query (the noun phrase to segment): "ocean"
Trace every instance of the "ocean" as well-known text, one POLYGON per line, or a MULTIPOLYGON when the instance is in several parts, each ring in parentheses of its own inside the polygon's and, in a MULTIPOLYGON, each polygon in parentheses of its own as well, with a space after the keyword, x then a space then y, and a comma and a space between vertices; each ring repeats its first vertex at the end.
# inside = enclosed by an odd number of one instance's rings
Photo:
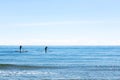
POLYGON ((23 53, 17 52, 19 50, 19 46, 0 46, 0 80, 120 80, 120 46, 48 46, 48 49, 46 54, 45 51, 45 46, 23 46, 23 50, 27 51, 29 52, 21 52, 23 53))

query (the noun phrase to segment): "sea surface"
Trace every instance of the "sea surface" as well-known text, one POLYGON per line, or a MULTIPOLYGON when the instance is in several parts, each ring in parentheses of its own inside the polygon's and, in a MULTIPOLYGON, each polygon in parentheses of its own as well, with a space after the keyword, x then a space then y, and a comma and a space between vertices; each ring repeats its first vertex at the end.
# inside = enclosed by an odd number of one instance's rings
POLYGON ((19 50, 19 46, 0 46, 0 80, 120 80, 120 46, 48 46, 48 50, 46 54, 44 50, 45 46, 23 46, 23 50, 27 51, 29 52, 21 52, 23 53, 18 52, 19 50))

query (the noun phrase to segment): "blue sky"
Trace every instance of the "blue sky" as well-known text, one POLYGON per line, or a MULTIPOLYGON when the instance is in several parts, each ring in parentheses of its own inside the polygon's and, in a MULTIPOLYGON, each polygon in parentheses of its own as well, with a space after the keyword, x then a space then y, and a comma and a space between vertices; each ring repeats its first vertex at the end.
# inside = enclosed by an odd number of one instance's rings
POLYGON ((120 4, 119 6, 120 0, 0 0, 0 44, 3 45, 17 45, 21 44, 26 45, 120 45, 120 9, 120 4))

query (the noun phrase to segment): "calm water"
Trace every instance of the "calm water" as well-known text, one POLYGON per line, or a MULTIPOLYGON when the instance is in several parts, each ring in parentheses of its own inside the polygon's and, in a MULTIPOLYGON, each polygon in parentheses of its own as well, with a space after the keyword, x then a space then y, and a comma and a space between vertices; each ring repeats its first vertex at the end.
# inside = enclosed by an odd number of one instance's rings
POLYGON ((29 52, 22 53, 16 52, 19 48, 16 46, 0 46, 0 80, 52 80, 63 79, 67 80, 71 79, 76 80, 120 80, 120 46, 48 46, 48 53, 45 53, 44 50, 44 46, 24 46, 23 48, 29 52))

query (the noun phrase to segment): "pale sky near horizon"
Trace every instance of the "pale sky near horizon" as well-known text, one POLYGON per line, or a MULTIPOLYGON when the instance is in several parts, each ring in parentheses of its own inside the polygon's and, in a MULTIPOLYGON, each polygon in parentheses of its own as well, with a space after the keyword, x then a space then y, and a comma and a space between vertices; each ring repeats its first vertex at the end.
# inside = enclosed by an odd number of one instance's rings
POLYGON ((26 45, 120 45, 120 0, 0 0, 0 44, 3 45, 17 45, 21 44, 26 45))

